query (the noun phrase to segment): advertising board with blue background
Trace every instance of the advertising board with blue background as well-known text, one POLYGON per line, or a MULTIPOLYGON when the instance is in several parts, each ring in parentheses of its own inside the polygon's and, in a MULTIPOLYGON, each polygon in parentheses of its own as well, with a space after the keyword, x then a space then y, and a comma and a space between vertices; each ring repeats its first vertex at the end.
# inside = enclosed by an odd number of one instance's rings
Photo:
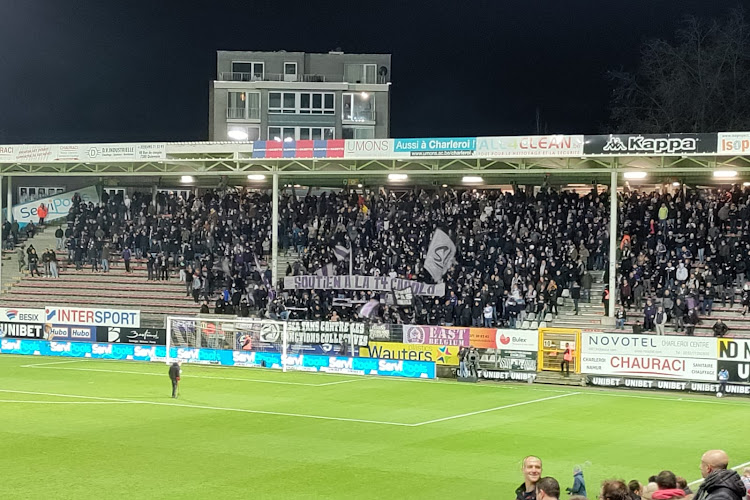
MULTIPOLYGON (((170 351, 170 358, 177 359, 187 363, 212 364, 227 366, 261 366, 280 369, 283 362, 289 369, 303 371, 434 379, 436 375, 435 362, 368 358, 358 358, 304 354, 289 354, 284 358, 281 353, 249 352, 227 350, 172 347, 170 351)), ((62 342, 38 340, 1 338, 0 343, 0 354, 58 356, 78 358, 148 361, 166 361, 166 347, 157 345, 145 346, 141 345, 80 342, 62 342)))

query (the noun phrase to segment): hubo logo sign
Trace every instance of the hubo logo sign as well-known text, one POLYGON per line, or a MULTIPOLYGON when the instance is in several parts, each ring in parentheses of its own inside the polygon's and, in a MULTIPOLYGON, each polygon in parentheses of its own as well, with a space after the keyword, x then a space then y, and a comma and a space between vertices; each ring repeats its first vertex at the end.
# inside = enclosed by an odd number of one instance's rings
POLYGON ((586 136, 584 144, 584 155, 593 155, 621 156, 644 155, 677 155, 700 154, 715 154, 717 150, 718 139, 716 134, 670 134, 622 135, 610 134, 608 135, 586 136))

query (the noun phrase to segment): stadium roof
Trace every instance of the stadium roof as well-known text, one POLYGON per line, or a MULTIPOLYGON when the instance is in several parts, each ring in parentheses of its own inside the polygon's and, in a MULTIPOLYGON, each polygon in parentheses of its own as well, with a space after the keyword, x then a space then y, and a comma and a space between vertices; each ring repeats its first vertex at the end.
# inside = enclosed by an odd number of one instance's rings
POLYGON ((381 179, 392 173, 404 173, 414 180, 459 180, 466 175, 482 176, 485 182, 536 179, 548 174, 563 174, 571 182, 609 179, 609 172, 646 171, 656 177, 703 180, 717 170, 730 170, 750 174, 750 131, 707 134, 617 135, 556 135, 534 136, 342 140, 296 141, 136 143, 21 145, 0 145, 0 174, 18 176, 156 176, 165 177, 185 175, 242 177, 251 174, 274 174, 297 183, 339 179, 381 179))

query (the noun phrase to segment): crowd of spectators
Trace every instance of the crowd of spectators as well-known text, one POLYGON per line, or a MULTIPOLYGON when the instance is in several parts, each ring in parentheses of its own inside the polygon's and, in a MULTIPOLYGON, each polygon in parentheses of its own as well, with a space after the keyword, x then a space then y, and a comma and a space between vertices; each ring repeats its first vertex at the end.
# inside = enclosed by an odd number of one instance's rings
MULTIPOLYGON (((630 309, 643 310, 643 324, 637 323, 636 328, 663 334, 667 323, 676 331, 693 335, 696 324, 712 315, 715 304, 733 307, 736 301, 741 304, 743 316, 747 314, 750 303, 750 284, 747 280, 747 270, 750 263, 750 190, 736 185, 729 189, 675 189, 672 193, 665 191, 644 192, 626 190, 622 197, 619 218, 621 239, 618 250, 618 291, 620 306, 616 316, 618 328, 622 326, 630 309)), ((728 329, 725 323, 718 321, 712 325, 716 336, 723 336, 728 329)))
MULTIPOLYGON (((574 467, 572 486, 566 488, 570 500, 582 500, 588 498, 597 498, 601 500, 669 500, 674 499, 697 500, 748 500, 750 492, 750 467, 745 468, 742 475, 729 467, 729 459, 725 451, 719 450, 710 450, 702 455, 700 462, 701 479, 688 484, 686 479, 676 476, 671 470, 664 470, 648 478, 646 485, 637 480, 604 480, 595 495, 588 496, 581 466, 574 467), (689 486, 700 482, 695 493, 689 486)), ((523 483, 515 490, 516 500, 556 500, 560 498, 561 486, 557 479, 549 476, 544 477, 542 460, 535 456, 527 456, 522 463, 523 483)))
POLYGON ((271 317, 315 319, 356 319, 360 305, 374 298, 384 303, 374 320, 398 323, 420 323, 471 326, 514 326, 528 314, 557 314, 558 299, 564 292, 584 299, 591 286, 590 269, 604 269, 608 251, 608 194, 561 192, 546 187, 525 189, 516 187, 512 191, 488 190, 380 190, 325 191, 318 195, 283 191, 279 207, 279 252, 291 259, 285 275, 323 273, 354 274, 398 277, 432 283, 430 275, 423 268, 423 258, 435 229, 443 228, 457 245, 456 261, 444 277, 447 293, 441 297, 417 297, 411 307, 395 307, 375 292, 288 290, 271 286, 271 272, 268 267, 271 243, 271 197, 265 192, 242 190, 208 190, 185 199, 173 193, 159 193, 154 203, 151 194, 104 196, 99 205, 75 199, 68 217, 64 238, 70 260, 79 269, 90 265, 93 272, 105 272, 115 255, 130 269, 130 259, 146 259, 149 279, 160 280, 177 275, 196 302, 210 301, 218 312, 258 311, 271 317), (337 246, 350 249, 353 258, 339 260, 334 252, 337 246))

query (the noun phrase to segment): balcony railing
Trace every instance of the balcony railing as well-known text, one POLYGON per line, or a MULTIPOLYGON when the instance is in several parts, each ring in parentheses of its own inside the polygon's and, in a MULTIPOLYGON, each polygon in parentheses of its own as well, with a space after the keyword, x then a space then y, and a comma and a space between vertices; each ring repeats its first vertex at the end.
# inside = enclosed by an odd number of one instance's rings
POLYGON ((260 108, 227 108, 227 119, 249 119, 260 120, 260 108))
POLYGON ((341 75, 301 74, 296 75, 269 73, 257 74, 242 72, 219 72, 219 79, 222 81, 228 81, 251 82, 255 81, 292 82, 343 82, 345 78, 341 75))
POLYGON ((376 122, 376 112, 371 110, 358 110, 353 113, 345 112, 342 117, 343 122, 376 122))

